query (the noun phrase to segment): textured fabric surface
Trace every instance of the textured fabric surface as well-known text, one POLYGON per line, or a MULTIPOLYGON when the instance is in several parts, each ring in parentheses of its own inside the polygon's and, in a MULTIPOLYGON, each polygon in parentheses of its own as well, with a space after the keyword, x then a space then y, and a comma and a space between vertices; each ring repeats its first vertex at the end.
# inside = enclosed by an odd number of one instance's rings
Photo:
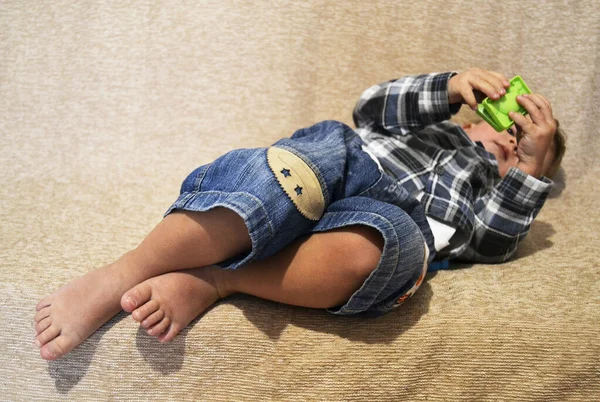
POLYGON ((597 1, 540 2, 519 0, 466 2, 426 1, 201 1, 162 2, 56 1, 5 1, 0 3, 0 328, 0 400, 393 400, 600 400, 600 294, 598 185, 600 144, 598 128, 600 6, 597 1), (567 155, 554 192, 512 261, 501 265, 476 265, 430 275, 414 297, 389 315, 373 320, 336 317, 321 311, 290 307, 239 295, 216 305, 167 346, 149 337, 125 313, 117 316, 63 360, 44 362, 33 343, 35 302, 69 280, 113 260, 139 243, 177 196, 180 183, 190 171, 233 148, 263 146, 323 119, 336 119, 352 125, 351 110, 364 88, 406 74, 467 69, 472 65, 522 76, 532 90, 547 96, 569 137, 567 155))

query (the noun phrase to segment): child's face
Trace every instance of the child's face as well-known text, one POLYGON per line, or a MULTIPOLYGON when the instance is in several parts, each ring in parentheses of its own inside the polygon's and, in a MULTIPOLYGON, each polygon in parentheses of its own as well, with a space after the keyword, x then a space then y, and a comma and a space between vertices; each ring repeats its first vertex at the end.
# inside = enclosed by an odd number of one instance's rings
MULTIPOLYGON (((475 124, 467 124, 463 126, 464 130, 472 140, 481 142, 486 150, 494 155, 497 161, 500 176, 504 177, 511 166, 516 166, 519 161, 517 154, 517 141, 515 136, 506 131, 498 132, 487 123, 483 121, 475 124)), ((513 134, 517 132, 514 125, 511 129, 513 134)))

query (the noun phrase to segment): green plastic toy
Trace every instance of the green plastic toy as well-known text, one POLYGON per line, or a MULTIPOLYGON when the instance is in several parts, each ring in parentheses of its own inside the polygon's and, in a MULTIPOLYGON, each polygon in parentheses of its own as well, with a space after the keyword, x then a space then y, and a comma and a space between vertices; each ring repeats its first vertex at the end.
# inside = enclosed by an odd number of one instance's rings
POLYGON ((477 114, 483 118, 488 123, 498 132, 509 129, 514 124, 513 120, 509 118, 508 113, 512 111, 527 115, 527 110, 517 103, 516 96, 524 94, 531 94, 530 90, 520 76, 515 76, 510 81, 510 86, 507 90, 506 94, 497 100, 492 100, 486 98, 478 105, 477 114))

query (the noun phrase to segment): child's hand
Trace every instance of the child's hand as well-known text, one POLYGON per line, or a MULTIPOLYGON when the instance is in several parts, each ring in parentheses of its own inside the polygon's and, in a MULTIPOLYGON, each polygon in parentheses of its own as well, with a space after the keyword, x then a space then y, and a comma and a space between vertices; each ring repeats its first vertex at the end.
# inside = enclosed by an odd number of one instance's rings
POLYGON ((482 101, 486 97, 495 100, 506 94, 506 89, 511 85, 506 77, 500 73, 485 70, 477 68, 472 68, 454 76, 449 80, 448 87, 449 104, 466 103, 474 110, 476 110, 478 101, 482 101))
POLYGON ((542 95, 536 94, 525 94, 517 97, 517 102, 525 108, 530 115, 524 117, 521 113, 510 112, 509 116, 515 123, 518 127, 518 144, 517 155, 519 159, 517 167, 523 171, 538 178, 544 174, 544 164, 546 156, 551 145, 557 128, 557 123, 553 116, 551 105, 542 95))

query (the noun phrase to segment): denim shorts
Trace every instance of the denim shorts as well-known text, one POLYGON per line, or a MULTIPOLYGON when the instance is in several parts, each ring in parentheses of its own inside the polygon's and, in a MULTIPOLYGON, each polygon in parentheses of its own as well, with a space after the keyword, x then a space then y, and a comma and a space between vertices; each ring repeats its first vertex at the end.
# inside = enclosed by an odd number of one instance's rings
POLYGON ((390 176, 381 171, 377 163, 362 148, 362 141, 350 127, 335 121, 325 121, 295 132, 291 138, 282 139, 268 148, 234 150, 226 154, 209 164, 197 168, 183 182, 180 195, 164 216, 175 210, 206 211, 216 207, 230 208, 242 217, 248 229, 252 244, 251 251, 219 264, 224 268, 234 269, 255 260, 263 259, 273 255, 300 236, 352 225, 366 225, 380 232, 384 240, 382 256, 376 268, 344 305, 328 309, 333 314, 345 315, 356 314, 378 315, 397 307, 417 290, 435 253, 433 237, 421 204, 390 176))

